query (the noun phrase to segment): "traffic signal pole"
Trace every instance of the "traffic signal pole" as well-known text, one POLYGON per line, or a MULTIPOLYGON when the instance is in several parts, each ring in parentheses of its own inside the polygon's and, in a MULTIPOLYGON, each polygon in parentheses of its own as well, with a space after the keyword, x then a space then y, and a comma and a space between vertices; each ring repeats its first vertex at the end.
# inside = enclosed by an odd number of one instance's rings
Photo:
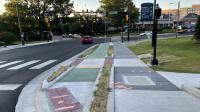
POLYGON ((156 57, 157 53, 156 50, 157 52, 157 29, 158 19, 160 18, 161 14, 161 10, 157 4, 156 5, 156 0, 154 0, 154 14, 153 25, 153 29, 152 44, 153 48, 154 46, 153 58, 151 62, 152 65, 158 65, 158 61, 156 57))

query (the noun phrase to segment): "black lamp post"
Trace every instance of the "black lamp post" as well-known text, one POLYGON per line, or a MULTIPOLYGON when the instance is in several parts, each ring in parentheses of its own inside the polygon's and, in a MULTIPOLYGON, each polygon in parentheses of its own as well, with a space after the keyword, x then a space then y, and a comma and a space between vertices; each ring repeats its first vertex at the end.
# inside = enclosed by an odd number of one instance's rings
POLYGON ((161 14, 161 8, 159 8, 158 3, 157 5, 156 0, 154 0, 154 14, 153 25, 153 29, 152 44, 153 48, 154 46, 153 58, 151 62, 152 65, 158 65, 158 61, 156 57, 157 43, 157 27, 158 19, 160 18, 161 14))

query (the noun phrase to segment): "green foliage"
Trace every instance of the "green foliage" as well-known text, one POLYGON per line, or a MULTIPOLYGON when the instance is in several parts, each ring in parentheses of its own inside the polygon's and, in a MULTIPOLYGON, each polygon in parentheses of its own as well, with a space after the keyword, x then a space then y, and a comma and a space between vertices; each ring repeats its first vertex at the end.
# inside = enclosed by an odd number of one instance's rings
POLYGON ((11 44, 15 41, 18 40, 16 35, 14 33, 8 32, 3 32, 0 36, 0 41, 5 42, 7 44, 11 44))
POLYGON ((111 11, 116 11, 120 12, 116 15, 107 15, 109 16, 107 17, 111 19, 113 24, 118 27, 124 25, 125 21, 126 23, 125 18, 125 14, 126 16, 125 11, 128 6, 129 11, 128 9, 129 13, 130 11, 130 19, 131 23, 135 23, 138 19, 139 15, 139 11, 138 10, 135 6, 133 2, 130 0, 102 0, 101 3, 102 3, 101 8, 102 10, 111 11))
POLYGON ((196 31, 194 35, 194 38, 198 41, 200 41, 200 16, 198 16, 197 24, 196 25, 196 29, 195 27, 196 31))

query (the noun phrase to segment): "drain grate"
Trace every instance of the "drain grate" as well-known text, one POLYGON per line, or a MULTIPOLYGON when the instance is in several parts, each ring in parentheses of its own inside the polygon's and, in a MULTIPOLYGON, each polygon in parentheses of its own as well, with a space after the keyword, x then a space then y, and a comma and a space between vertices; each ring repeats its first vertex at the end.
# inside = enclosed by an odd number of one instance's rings
POLYGON ((125 84, 130 85, 157 85, 147 76, 124 76, 124 78, 125 84))

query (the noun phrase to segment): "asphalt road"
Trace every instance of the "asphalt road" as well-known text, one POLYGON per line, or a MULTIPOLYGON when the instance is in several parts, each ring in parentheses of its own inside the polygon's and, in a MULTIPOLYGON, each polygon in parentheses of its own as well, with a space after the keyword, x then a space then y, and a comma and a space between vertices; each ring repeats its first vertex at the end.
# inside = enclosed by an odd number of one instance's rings
MULTIPOLYGON (((168 33, 166 34, 158 34, 158 38, 162 38, 175 37, 176 35, 176 33, 168 33)), ((145 39, 148 37, 144 36, 143 37, 137 36, 131 36, 130 34, 130 40, 134 40, 137 41, 138 40, 145 39)), ((119 34, 118 36, 112 37, 112 41, 114 42, 119 41, 121 41, 121 37, 119 34)), ((193 33, 179 33, 178 36, 181 37, 182 36, 193 35, 193 33)), ((127 41, 127 34, 124 34, 124 41, 127 41)))
POLYGON ((14 112, 16 103, 17 103, 18 97, 21 91, 26 84, 41 73, 47 70, 61 62, 68 59, 84 50, 97 43, 99 43, 103 41, 100 39, 95 40, 94 44, 90 44, 86 45, 81 44, 80 40, 76 39, 71 39, 73 40, 67 40, 49 44, 33 46, 29 47, 21 48, 10 50, 0 52, 0 112, 14 112))

